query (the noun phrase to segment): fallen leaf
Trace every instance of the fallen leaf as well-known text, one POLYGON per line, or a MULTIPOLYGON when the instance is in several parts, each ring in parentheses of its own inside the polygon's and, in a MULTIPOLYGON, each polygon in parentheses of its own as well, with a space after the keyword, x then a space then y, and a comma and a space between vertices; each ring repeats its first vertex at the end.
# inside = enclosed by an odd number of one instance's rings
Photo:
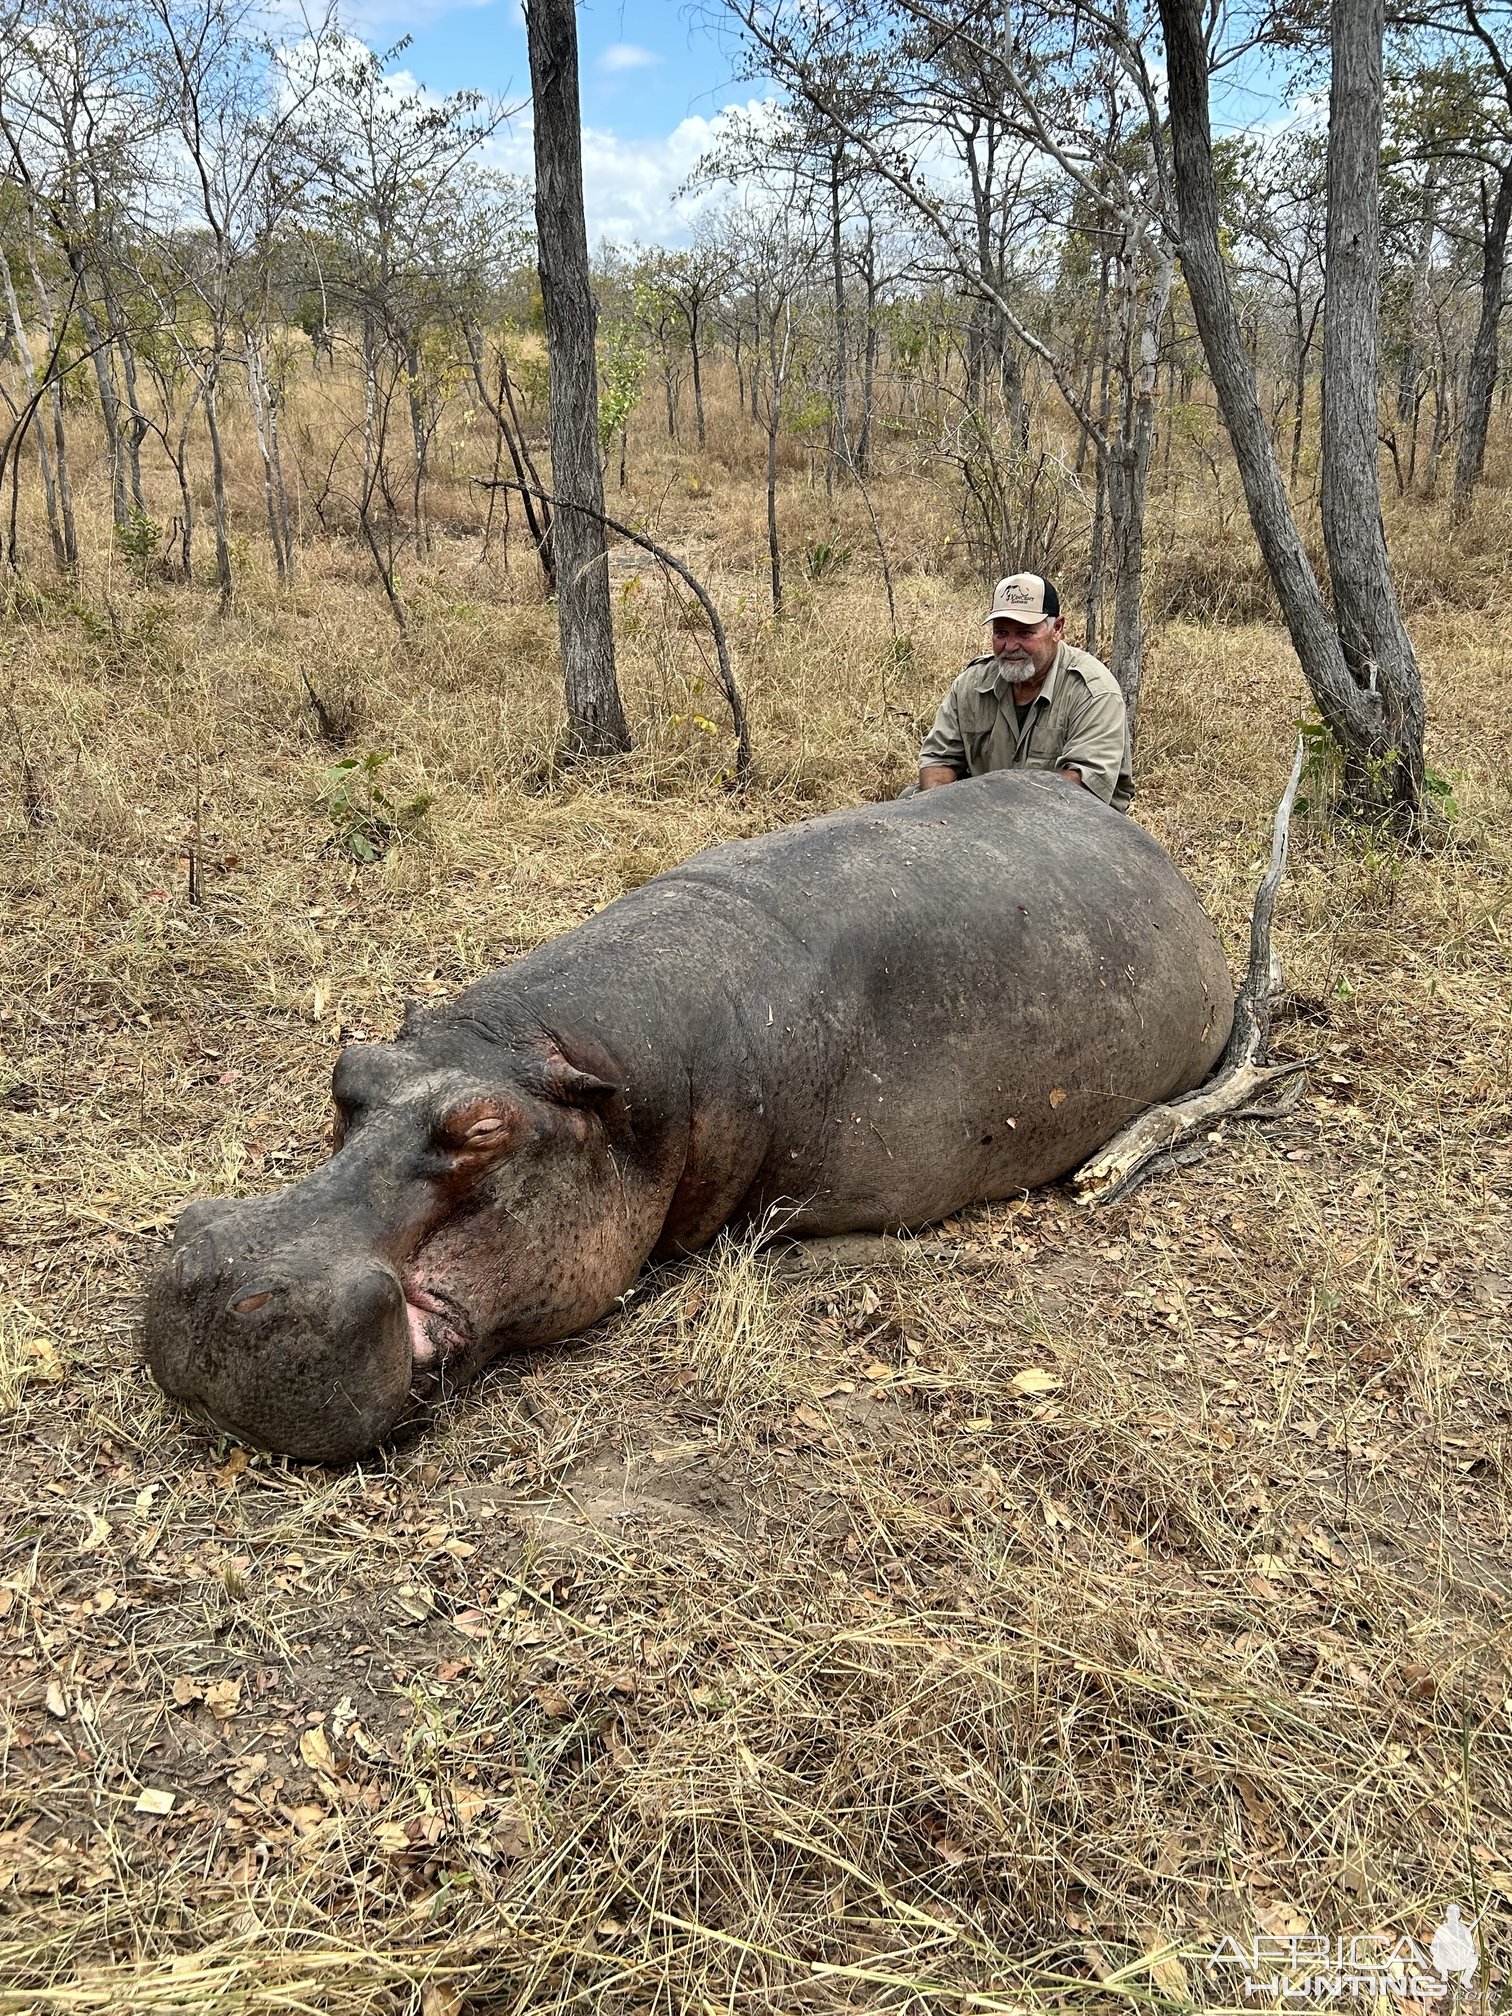
POLYGON ((860 1312, 863 1317, 869 1317, 877 1313, 881 1307, 880 1298, 874 1288, 869 1283, 864 1289, 861 1302, 861 1308, 860 1312))
POLYGON ((817 1407, 806 1403, 799 1403, 793 1410, 792 1417, 793 1421, 808 1428, 821 1431, 828 1431, 833 1425, 829 1417, 817 1407))
POLYGON ((1190 1985, 1187 1971, 1176 1951, 1168 1947, 1157 1947, 1149 1953, 1151 1983, 1169 1995, 1186 2000, 1190 1995, 1190 1985))
POLYGON ((387 1854, 394 1855, 405 1853, 411 1845, 405 1827, 396 1823, 383 1823, 375 1829, 375 1840, 382 1851, 387 1854))
POLYGON ((1009 1381, 1010 1390, 1021 1397, 1026 1397, 1050 1393, 1060 1389, 1062 1382, 1059 1377, 1042 1368, 1032 1366, 1023 1369, 1009 1381))
POLYGON ((421 2002, 421 2016, 466 2016, 466 2001, 460 1992, 452 1988, 431 1984, 423 1990, 421 2002))
POLYGON ((243 1758, 241 1767, 231 1774, 228 1782, 233 1793, 244 1796, 266 1771, 267 1759, 265 1752, 243 1758))
POLYGON ((1261 1903, 1256 1901, 1255 1916, 1260 1928, 1278 1938, 1302 1937, 1311 1930, 1307 1918, 1293 1906, 1281 1902, 1261 1903))
POLYGON ((895 1367, 880 1360, 872 1360, 863 1367, 862 1376, 869 1381, 879 1382, 891 1379, 895 1372, 895 1367))
POLYGON ((522 1860, 531 1852, 529 1832, 523 1816, 517 1808, 507 1806, 501 1810, 490 1835, 490 1848, 495 1857, 502 1860, 522 1860))
POLYGON ((240 1704, 241 1682, 240 1677, 233 1677, 224 1680, 213 1682, 206 1686, 203 1699, 217 1721, 225 1723, 234 1717, 240 1704))
POLYGON ((1289 1579, 1291 1571, 1284 1557, 1271 1553, 1266 1553, 1252 1556, 1248 1565, 1254 1572, 1270 1580, 1289 1579))
POLYGON ((1081 1948, 1083 1957, 1094 1979, 1100 1982, 1105 1981, 1117 1971, 1117 1964, 1100 1944, 1092 1941, 1084 1941, 1081 1948))
POLYGON ((335 1764, 329 1742, 321 1725, 317 1725, 304 1731, 299 1738, 299 1753, 306 1766, 313 1771, 328 1776, 334 1776, 335 1764))
POLYGON ((248 1468, 251 1460, 249 1452, 240 1447, 234 1447, 230 1453, 225 1464, 215 1473, 215 1481, 221 1488, 227 1488, 248 1468))
POLYGON ((69 1711, 66 1697, 60 1684, 55 1680, 49 1683, 46 1690, 45 1703, 48 1713, 59 1719, 65 1719, 69 1711))
POLYGON ((453 1802, 458 1820, 464 1832, 471 1832, 485 1813, 490 1802, 487 1794, 471 1789, 456 1791, 453 1802))
POLYGON ((1438 1692, 1438 1683, 1431 1670, 1420 1662, 1407 1660, 1399 1669, 1409 1697, 1417 1701, 1428 1701, 1434 1699, 1438 1692))
POLYGON ((155 1788, 143 1788, 135 1803, 135 1811, 155 1817, 162 1817, 172 1813, 177 1795, 169 1791, 155 1788))
POLYGON ((1057 1110, 1066 1100, 1068 1093, 1065 1087, 1057 1086, 1049 1092, 1049 1104, 1052 1110, 1057 1110))
POLYGON ((176 1676, 170 1680, 170 1693, 176 1705, 186 1707, 204 1698, 203 1686, 188 1676, 176 1676))

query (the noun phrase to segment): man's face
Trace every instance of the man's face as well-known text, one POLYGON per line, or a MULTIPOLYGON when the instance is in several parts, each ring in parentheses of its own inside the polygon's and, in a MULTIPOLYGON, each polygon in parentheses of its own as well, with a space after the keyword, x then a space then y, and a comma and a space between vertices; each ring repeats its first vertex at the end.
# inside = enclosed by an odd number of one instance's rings
POLYGON ((1033 684, 1045 676, 1053 663, 1064 629, 1064 617, 1058 616, 1029 623, 1022 623, 1006 617, 993 617, 991 628, 993 653, 1000 666, 1009 671, 1015 685, 1033 684))

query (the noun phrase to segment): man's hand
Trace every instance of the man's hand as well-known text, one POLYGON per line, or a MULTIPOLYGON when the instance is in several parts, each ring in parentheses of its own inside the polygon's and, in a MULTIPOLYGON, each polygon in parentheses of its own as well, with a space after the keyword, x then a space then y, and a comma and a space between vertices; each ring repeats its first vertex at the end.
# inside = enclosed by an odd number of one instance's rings
POLYGON ((958 781, 958 774, 952 767, 941 765, 924 765, 919 769, 918 789, 920 793, 958 781))

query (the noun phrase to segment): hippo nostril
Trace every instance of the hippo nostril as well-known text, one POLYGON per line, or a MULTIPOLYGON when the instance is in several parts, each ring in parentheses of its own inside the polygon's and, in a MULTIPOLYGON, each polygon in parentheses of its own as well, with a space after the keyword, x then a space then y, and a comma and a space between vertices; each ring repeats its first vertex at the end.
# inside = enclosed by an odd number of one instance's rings
POLYGON ((270 1287, 253 1289, 239 1296, 228 1305, 230 1313, 241 1315, 250 1315, 262 1309, 273 1297, 275 1290, 270 1287))

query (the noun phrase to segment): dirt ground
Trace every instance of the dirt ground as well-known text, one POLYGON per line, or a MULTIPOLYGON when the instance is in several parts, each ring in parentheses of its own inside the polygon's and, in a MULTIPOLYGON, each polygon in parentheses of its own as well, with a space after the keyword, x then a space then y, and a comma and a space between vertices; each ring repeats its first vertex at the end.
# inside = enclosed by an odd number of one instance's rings
MULTIPOLYGON (((774 625, 742 554, 706 555, 750 697, 759 777, 744 800, 723 788, 730 747, 695 638, 636 567, 615 572, 634 757, 595 775, 553 773, 553 616, 514 579, 483 578, 463 536, 414 589, 416 635, 392 635, 371 586, 335 551, 284 594, 254 574, 230 622, 204 597, 97 570, 89 593, 23 597, 0 633, 7 696, 0 1465, 0 2012, 701 2012, 1262 2006, 1209 1957, 1224 1934, 1428 1937, 1452 1902, 1478 1921, 1486 2007, 1512 1982, 1512 1267, 1512 800, 1512 625, 1492 592, 1472 622, 1423 597, 1413 615, 1432 702, 1431 759, 1457 800, 1446 836, 1414 853, 1301 813, 1276 933, 1290 988, 1276 1049, 1318 1056, 1294 1113, 1225 1129, 1201 1157, 1094 1216, 1054 1189, 908 1237, 764 1251, 730 1244, 644 1279, 622 1313, 575 1342, 498 1367, 427 1432, 346 1472, 291 1465, 212 1438, 166 1405, 138 1362, 140 1280, 189 1197, 286 1182, 325 1153, 329 1072, 341 1041, 392 1033, 407 997, 441 997, 707 842, 898 788, 931 705, 974 637, 978 589, 919 570, 899 587, 907 649, 892 648, 864 555, 774 625), (349 723, 348 753, 391 752, 392 794, 436 801, 376 864, 345 852, 302 670, 349 723)), ((1200 889, 1236 957, 1303 697, 1278 629, 1170 623, 1156 635, 1143 711, 1138 812, 1200 889)), ((678 536, 695 552, 706 501, 690 490, 678 536)), ((1479 565, 1505 586, 1494 530, 1479 565)))

